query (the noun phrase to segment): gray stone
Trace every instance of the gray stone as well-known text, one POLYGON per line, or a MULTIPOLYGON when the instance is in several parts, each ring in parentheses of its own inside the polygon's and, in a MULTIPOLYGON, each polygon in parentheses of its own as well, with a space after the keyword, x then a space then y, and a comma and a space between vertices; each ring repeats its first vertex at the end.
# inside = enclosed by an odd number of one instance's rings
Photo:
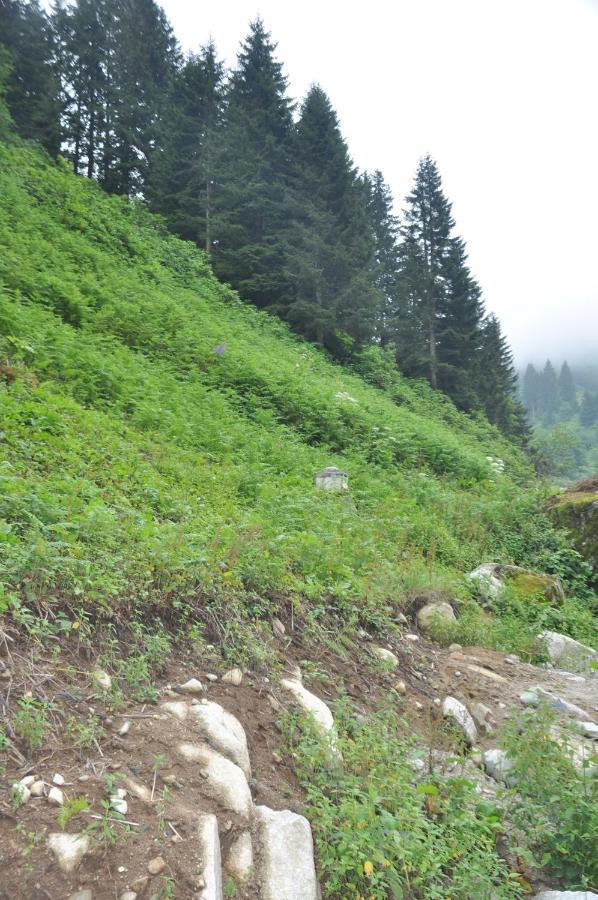
POLYGON ((449 603, 442 601, 428 603, 417 612, 417 623, 420 630, 426 633, 433 633, 443 626, 453 624, 457 621, 452 607, 449 603))
POLYGON ((237 813, 242 816, 249 817, 253 808, 253 803, 247 780, 241 768, 222 755, 216 752, 206 744, 199 745, 184 743, 178 746, 178 752, 186 760, 197 764, 207 777, 202 783, 202 789, 211 797, 227 809, 237 813))
POLYGON ((201 858, 203 864, 201 874, 203 886, 200 892, 201 900, 223 900, 221 856, 218 828, 218 822, 216 816, 212 814, 207 814, 200 817, 198 824, 198 834, 201 858))
POLYGON ((97 669, 92 673, 92 677, 94 681, 102 690, 106 691, 110 691, 112 687, 112 681, 110 675, 102 669, 97 669))
POLYGON ((380 660, 393 668, 398 666, 399 661, 396 655, 391 651, 385 648, 377 646, 372 648, 373 652, 378 658, 380 660))
POLYGON ((180 690, 184 692, 189 694, 196 695, 203 693, 204 689, 202 684, 197 678, 191 678, 180 686, 180 690))
POLYGON ((231 844, 226 859, 225 867, 227 872, 240 884, 247 882, 251 876, 253 871, 253 852, 251 836, 248 831, 243 831, 231 844))
MULTIPOLYGON (((89 889, 82 889, 69 896, 68 900, 92 900, 92 891, 89 889)), ((123 900, 124 896, 123 894, 119 900, 123 900)))
POLYGON ((243 671, 239 668, 233 668, 225 673, 222 677, 223 682, 231 685, 238 686, 242 683, 243 677, 243 671))
POLYGON ((47 798, 50 803, 61 806, 64 804, 64 796, 63 792, 60 788, 56 787, 51 787, 48 793, 48 797, 47 798))
POLYGON ((74 871, 90 848, 90 840, 88 835, 64 833, 51 833, 48 838, 48 847, 54 854, 61 869, 65 874, 69 874, 74 871))
POLYGON ((574 704, 567 701, 538 685, 533 687, 529 692, 538 695, 540 702, 542 699, 558 711, 562 712, 572 717, 589 721, 590 717, 587 712, 574 704))
POLYGON ((180 721, 185 721, 189 712, 189 706, 182 701, 176 701, 174 702, 167 702, 162 704, 160 708, 180 721))
POLYGON ((490 708, 479 702, 474 702, 470 704, 469 710, 477 726, 488 733, 492 730, 490 722, 488 720, 492 717, 492 712, 490 708))
POLYGON ((317 900, 318 891, 313 852, 313 844, 310 825, 304 817, 288 811, 276 812, 264 806, 257 806, 256 811, 261 849, 261 866, 259 874, 261 886, 261 897, 265 900, 317 900))
POLYGON ((534 900, 598 900, 598 894, 590 891, 558 891, 548 890, 535 895, 534 900))
POLYGON ((588 721, 580 721, 576 723, 585 737, 596 740, 598 740, 598 726, 594 722, 588 721))
POLYGON ((321 733, 331 735, 334 733, 334 722, 332 714, 327 705, 319 698, 307 690, 297 678, 289 678, 281 680, 281 686, 287 691, 292 694, 296 702, 305 712, 311 716, 316 726, 321 733))
POLYGON ((216 702, 205 701, 191 708, 191 716, 200 734, 215 750, 227 757, 242 769, 248 779, 251 773, 249 756, 245 732, 240 722, 216 702))
POLYGON ((496 563, 487 563, 479 566, 474 570, 468 574, 467 579, 476 583, 481 593, 489 599, 494 599, 498 597, 503 589, 503 583, 497 576, 496 571, 498 567, 496 563))
POLYGON ((148 862, 147 868, 150 875, 155 876, 160 874, 166 867, 166 862, 162 856, 157 856, 148 862))
POLYGON ((546 631, 539 635, 539 639, 544 645, 551 661, 560 667, 575 671, 583 671, 589 668, 591 662, 598 660, 598 652, 590 647, 557 632, 546 631))
POLYGON ((453 720, 460 729, 464 735, 468 744, 471 745, 475 743, 477 739, 477 730, 473 719, 465 705, 456 699, 449 696, 444 699, 442 706, 442 711, 444 716, 453 720))
POLYGON ((488 775, 497 781, 501 781, 508 784, 512 784, 512 779, 507 776, 513 765, 512 761, 508 757, 506 751, 498 748, 493 748, 484 752, 482 757, 484 768, 488 775))

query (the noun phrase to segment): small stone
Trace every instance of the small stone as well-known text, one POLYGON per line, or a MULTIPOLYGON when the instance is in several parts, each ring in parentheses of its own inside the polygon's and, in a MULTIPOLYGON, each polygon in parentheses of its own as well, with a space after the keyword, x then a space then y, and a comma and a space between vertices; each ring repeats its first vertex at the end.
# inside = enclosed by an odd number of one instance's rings
POLYGON ((62 806, 64 803, 64 795, 62 791, 57 787, 51 787, 48 793, 48 800, 51 804, 62 806))
POLYGON ((462 650, 463 648, 461 644, 457 643, 451 643, 448 648, 449 652, 457 652, 462 650))
POLYGON ((48 847, 54 854, 62 871, 66 874, 70 874, 78 865, 91 846, 89 836, 81 834, 59 833, 51 833, 48 839, 48 847))
POLYGON ((399 661, 396 655, 391 651, 385 648, 381 647, 373 647, 373 651, 380 660, 393 668, 398 666, 399 661))
POLYGON ((461 677, 461 673, 462 674, 459 670, 457 670, 454 672, 454 676, 457 677, 461 677))
POLYGON ((127 871, 126 867, 121 865, 121 866, 118 867, 117 870, 119 874, 123 874, 127 871))
POLYGON ((132 891, 139 895, 143 894, 146 888, 149 883, 149 876, 143 875, 136 878, 130 885, 132 891))
POLYGON ((539 705, 540 699, 538 695, 535 691, 531 690, 526 690, 520 694, 520 700, 523 705, 527 707, 536 707, 539 705))
POLYGON ((119 736, 125 736, 129 731, 131 727, 131 722, 127 719, 120 727, 117 732, 119 736))
POLYGON ((148 872, 153 876, 159 875, 166 867, 166 863, 162 856, 157 856, 150 861, 147 866, 148 872))
POLYGON ((598 740, 598 726, 594 722, 588 721, 580 721, 576 723, 579 727, 582 732, 586 737, 596 740, 598 740))
POLYGON ((180 690, 184 692, 189 694, 196 695, 200 694, 204 692, 204 688, 202 684, 197 678, 191 678, 180 686, 180 690))
POLYGON ((407 690, 406 684, 403 680, 399 680, 393 685, 393 689, 400 695, 405 695, 407 690))
POLYGON ((482 703, 478 702, 472 702, 469 708, 472 716, 477 726, 483 729, 487 732, 491 731, 491 727, 488 721, 492 714, 491 709, 482 703))
POLYGON ((162 780, 165 784, 170 785, 175 785, 178 783, 176 774, 165 774, 167 775, 162 776, 162 780))
POLYGON ((181 721, 185 721, 189 712, 189 708, 187 704, 182 701, 175 702, 169 702, 161 704, 161 709, 181 721))
POLYGON ((415 634, 411 633, 406 633, 402 636, 406 639, 412 642, 415 642, 419 640, 419 636, 415 634))
POLYGON ((251 836, 249 832, 245 831, 233 840, 230 846, 225 862, 225 867, 228 873, 237 881, 242 884, 250 879, 253 868, 253 852, 251 836))
POLYGON ((30 789, 26 785, 21 782, 15 782, 12 786, 11 792, 15 801, 22 805, 28 802, 31 796, 30 789))
POLYGON ((275 637, 281 639, 284 637, 286 630, 284 624, 276 617, 272 617, 272 629, 275 637))
POLYGON ((52 783, 58 786, 63 786, 65 783, 65 778, 60 774, 58 773, 53 776, 52 783))
POLYGON ((24 785, 24 786, 29 788, 36 780, 36 779, 35 775, 24 776, 20 781, 20 784, 24 785))
POLYGON ((233 668, 225 673, 226 674, 222 677, 222 681, 228 684, 235 686, 239 686, 242 682, 243 678, 243 674, 241 669, 237 668, 233 668))
POLYGON ((112 680, 109 674, 103 670, 97 669, 92 673, 92 677, 95 682, 102 690, 106 691, 110 691, 112 687, 112 680))
POLYGON ((42 796, 44 792, 44 784, 43 780, 38 780, 33 783, 30 788, 31 796, 38 797, 42 796))
POLYGON ((68 900, 92 900, 92 891, 89 889, 82 889, 69 896, 68 900))
POLYGON ((414 705, 417 710, 420 711, 424 709, 424 705, 420 702, 419 701, 415 701, 414 705))
POLYGON ((206 673, 205 678, 209 681, 213 683, 218 681, 218 677, 216 674, 212 673, 206 673))
POLYGON ((513 764, 504 750, 497 748, 487 750, 483 754, 483 765, 488 775, 497 781, 502 781, 508 784, 513 782, 508 776, 508 772, 512 768, 513 764))
POLYGON ((520 658, 518 655, 514 654, 510 654, 504 658, 504 662, 508 664, 514 664, 520 662, 520 658))
POLYGON ((137 900, 138 894, 134 891, 127 891, 120 895, 119 900, 137 900))
POLYGON ((113 809, 122 815, 126 815, 128 811, 128 806, 127 801, 117 796, 111 796, 110 799, 110 804, 113 809))
MULTIPOLYGON (((151 793, 148 787, 133 780, 134 779, 127 778, 124 782, 129 792, 135 797, 146 803, 151 802, 151 793)), ((167 776, 163 776, 162 779, 164 782, 167 776)))
POLYGON ((434 705, 439 706, 441 705, 441 700, 439 697, 435 697, 433 703, 434 701, 434 705))

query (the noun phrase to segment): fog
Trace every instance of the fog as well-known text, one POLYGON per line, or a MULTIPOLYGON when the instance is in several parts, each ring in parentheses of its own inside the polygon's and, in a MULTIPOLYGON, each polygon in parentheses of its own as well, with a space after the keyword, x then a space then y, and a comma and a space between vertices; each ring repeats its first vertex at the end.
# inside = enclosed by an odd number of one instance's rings
POLYGON ((161 2, 184 49, 196 49, 212 35, 225 62, 232 64, 250 20, 260 13, 278 45, 278 57, 284 62, 292 96, 300 99, 312 82, 319 82, 331 97, 356 164, 360 169, 382 169, 399 206, 409 188, 419 156, 429 151, 437 160, 461 235, 467 240, 472 270, 482 286, 488 309, 499 314, 519 365, 531 359, 598 358, 598 114, 598 0, 372 0, 368 4, 313 0, 294 4, 271 0, 222 0, 211 4, 177 0, 161 2))

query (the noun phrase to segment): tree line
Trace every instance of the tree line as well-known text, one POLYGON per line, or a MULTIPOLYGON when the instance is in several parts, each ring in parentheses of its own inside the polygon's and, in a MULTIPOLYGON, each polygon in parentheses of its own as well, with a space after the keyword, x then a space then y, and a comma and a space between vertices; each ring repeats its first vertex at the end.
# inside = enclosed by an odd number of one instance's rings
POLYGON ((558 373, 550 360, 547 360, 543 369, 538 369, 531 363, 526 367, 521 384, 522 399, 532 422, 547 426, 566 420, 577 419, 584 428, 598 424, 598 390, 594 389, 578 387, 575 376, 568 363, 564 361, 558 373))
POLYGON ((36 0, 0 0, 0 38, 10 56, 5 98, 19 133, 70 159, 76 173, 95 179, 108 191, 141 198, 164 218, 170 230, 206 249, 217 276, 233 285, 245 299, 285 319, 295 331, 325 348, 336 358, 350 364, 364 347, 374 345, 406 375, 424 379, 450 396, 458 407, 473 414, 481 411, 506 434, 526 440, 527 428, 510 351, 496 316, 486 314, 481 289, 469 269, 465 243, 458 235, 436 162, 428 155, 421 159, 401 217, 395 216, 393 196, 381 172, 359 173, 353 162, 330 99, 319 85, 313 85, 300 105, 293 102, 275 45, 261 20, 253 22, 232 71, 227 71, 213 43, 183 57, 166 15, 154 0, 78 0, 65 4, 58 1, 47 15, 36 0))

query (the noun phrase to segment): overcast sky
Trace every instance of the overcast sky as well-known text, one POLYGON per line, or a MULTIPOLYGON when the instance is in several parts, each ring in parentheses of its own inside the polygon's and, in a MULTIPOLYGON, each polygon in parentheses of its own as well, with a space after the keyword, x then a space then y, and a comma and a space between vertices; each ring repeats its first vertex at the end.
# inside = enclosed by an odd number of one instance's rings
POLYGON ((284 62, 292 96, 300 99, 312 82, 318 82, 330 96, 356 164, 362 169, 381 168, 399 206, 409 189, 418 158, 427 151, 437 160, 457 223, 457 231, 468 243, 472 270, 483 287, 488 309, 498 313, 518 360, 583 355, 598 360, 598 0, 373 0, 353 4, 336 0, 303 0, 294 4, 277 0, 163 0, 162 4, 184 49, 195 49, 212 35, 223 58, 231 65, 251 20, 259 13, 278 44, 278 57, 284 62))

